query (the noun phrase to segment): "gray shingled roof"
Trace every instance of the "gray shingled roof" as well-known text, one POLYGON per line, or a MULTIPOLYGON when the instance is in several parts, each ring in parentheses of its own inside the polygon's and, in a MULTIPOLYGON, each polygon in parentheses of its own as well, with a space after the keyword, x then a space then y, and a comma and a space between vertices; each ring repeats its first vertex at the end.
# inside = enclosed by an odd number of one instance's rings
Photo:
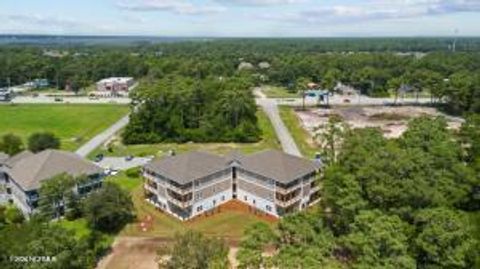
POLYGON ((320 165, 310 160, 287 154, 281 151, 275 150, 267 150, 247 156, 242 162, 242 168, 248 171, 256 173, 275 180, 282 183, 288 183, 300 177, 317 170, 320 169, 320 165))
POLYGON ((0 152, 0 166, 6 163, 7 160, 9 159, 9 155, 3 152, 0 152))
POLYGON ((31 151, 25 150, 9 158, 5 163, 8 167, 12 167, 19 161, 27 157, 33 156, 34 155, 31 151))
POLYGON ((46 150, 36 154, 31 153, 16 161, 8 172, 12 179, 25 190, 39 189, 42 181, 63 173, 69 174, 73 176, 88 175, 98 174, 104 172, 101 168, 89 161, 82 158, 74 153, 57 150, 46 150))
POLYGON ((291 155, 275 150, 269 150, 246 156, 234 151, 222 157, 207 153, 201 152, 191 152, 161 159, 150 162, 144 167, 179 183, 185 184, 197 179, 213 174, 227 168, 233 160, 237 160, 240 166, 244 169, 269 178, 285 183, 289 182, 314 171, 320 168, 319 164, 312 161, 291 155))
POLYGON ((213 174, 227 168, 224 158, 219 156, 203 152, 193 151, 191 152, 167 157, 153 161, 144 166, 145 168, 151 170, 168 178, 180 184, 185 184, 197 179, 213 174))

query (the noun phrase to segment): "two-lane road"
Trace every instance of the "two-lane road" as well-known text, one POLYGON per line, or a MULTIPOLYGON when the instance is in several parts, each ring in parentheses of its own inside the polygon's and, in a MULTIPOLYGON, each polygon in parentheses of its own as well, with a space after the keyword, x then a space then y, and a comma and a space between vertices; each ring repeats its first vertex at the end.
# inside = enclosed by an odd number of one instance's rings
POLYGON ((286 126, 280 116, 276 100, 266 98, 259 88, 256 88, 254 92, 257 97, 256 102, 265 112, 269 118, 274 128, 283 150, 285 152, 292 155, 301 157, 302 155, 298 147, 286 126))

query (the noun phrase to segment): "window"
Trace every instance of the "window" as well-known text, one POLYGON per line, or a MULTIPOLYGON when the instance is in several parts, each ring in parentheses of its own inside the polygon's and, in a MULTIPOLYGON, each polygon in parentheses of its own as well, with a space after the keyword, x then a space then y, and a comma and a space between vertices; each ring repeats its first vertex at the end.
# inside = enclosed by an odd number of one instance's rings
POLYGON ((197 212, 201 212, 203 210, 203 206, 198 206, 197 208, 197 212))
POLYGON ((272 208, 271 206, 267 205, 266 206, 266 210, 270 212, 271 212, 272 208))

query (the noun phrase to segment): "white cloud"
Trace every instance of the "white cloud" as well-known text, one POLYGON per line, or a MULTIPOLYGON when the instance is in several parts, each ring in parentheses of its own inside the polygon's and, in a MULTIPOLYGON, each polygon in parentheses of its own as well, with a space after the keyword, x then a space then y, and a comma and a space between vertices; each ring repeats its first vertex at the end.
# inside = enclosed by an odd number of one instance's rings
POLYGON ((83 24, 74 19, 54 16, 50 16, 35 14, 9 14, 11 15, 6 15, 0 16, 6 21, 3 21, 11 24, 32 25, 37 25, 54 27, 65 28, 74 28, 82 25, 83 24))
POLYGON ((239 5, 250 6, 274 6, 279 5, 298 4, 305 3, 309 0, 217 0, 215 1, 227 4, 239 5))
POLYGON ((317 6, 311 5, 309 9, 304 9, 301 11, 293 13, 275 14, 262 14, 256 17, 270 20, 287 21, 303 24, 334 23, 342 24, 355 23, 367 21, 382 20, 409 19, 421 17, 446 15, 450 14, 470 12, 480 12, 480 0, 372 0, 360 5, 351 5, 317 6))
POLYGON ((225 7, 221 6, 209 4, 201 5, 196 5, 190 2, 182 0, 136 0, 132 1, 122 1, 117 3, 117 6, 122 9, 133 11, 166 11, 173 12, 177 14, 188 15, 196 15, 218 13, 225 11, 225 7))

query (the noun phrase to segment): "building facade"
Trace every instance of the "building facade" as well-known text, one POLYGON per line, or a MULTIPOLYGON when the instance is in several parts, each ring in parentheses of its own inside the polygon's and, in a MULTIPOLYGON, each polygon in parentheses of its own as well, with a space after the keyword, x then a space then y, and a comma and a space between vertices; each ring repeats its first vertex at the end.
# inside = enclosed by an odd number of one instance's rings
POLYGON ((0 183, 5 190, 3 198, 3 202, 11 203, 21 210, 23 214, 27 217, 36 211, 40 199, 39 190, 42 182, 60 174, 68 174, 75 177, 83 176, 88 179, 80 185, 76 184, 74 191, 79 194, 84 194, 101 186, 103 179, 103 170, 92 162, 83 159, 79 156, 73 153, 56 150, 46 150, 36 154, 26 151, 20 153, 12 157, 4 158, 0 168, 0 183))
POLYGON ((156 207, 183 220, 187 220, 201 214, 209 211, 230 200, 235 199, 266 213, 278 217, 291 212, 302 210, 319 198, 318 178, 321 167, 320 163, 304 159, 273 150, 269 150, 247 156, 235 153, 225 156, 218 156, 201 152, 192 152, 176 156, 167 157, 159 160, 155 160, 144 166, 143 173, 145 180, 144 186, 146 199, 156 207))
POLYGON ((99 92, 105 92, 109 93, 113 95, 121 95, 126 94, 135 83, 135 80, 131 77, 113 77, 109 78, 106 78, 101 80, 96 83, 96 91, 99 92))

